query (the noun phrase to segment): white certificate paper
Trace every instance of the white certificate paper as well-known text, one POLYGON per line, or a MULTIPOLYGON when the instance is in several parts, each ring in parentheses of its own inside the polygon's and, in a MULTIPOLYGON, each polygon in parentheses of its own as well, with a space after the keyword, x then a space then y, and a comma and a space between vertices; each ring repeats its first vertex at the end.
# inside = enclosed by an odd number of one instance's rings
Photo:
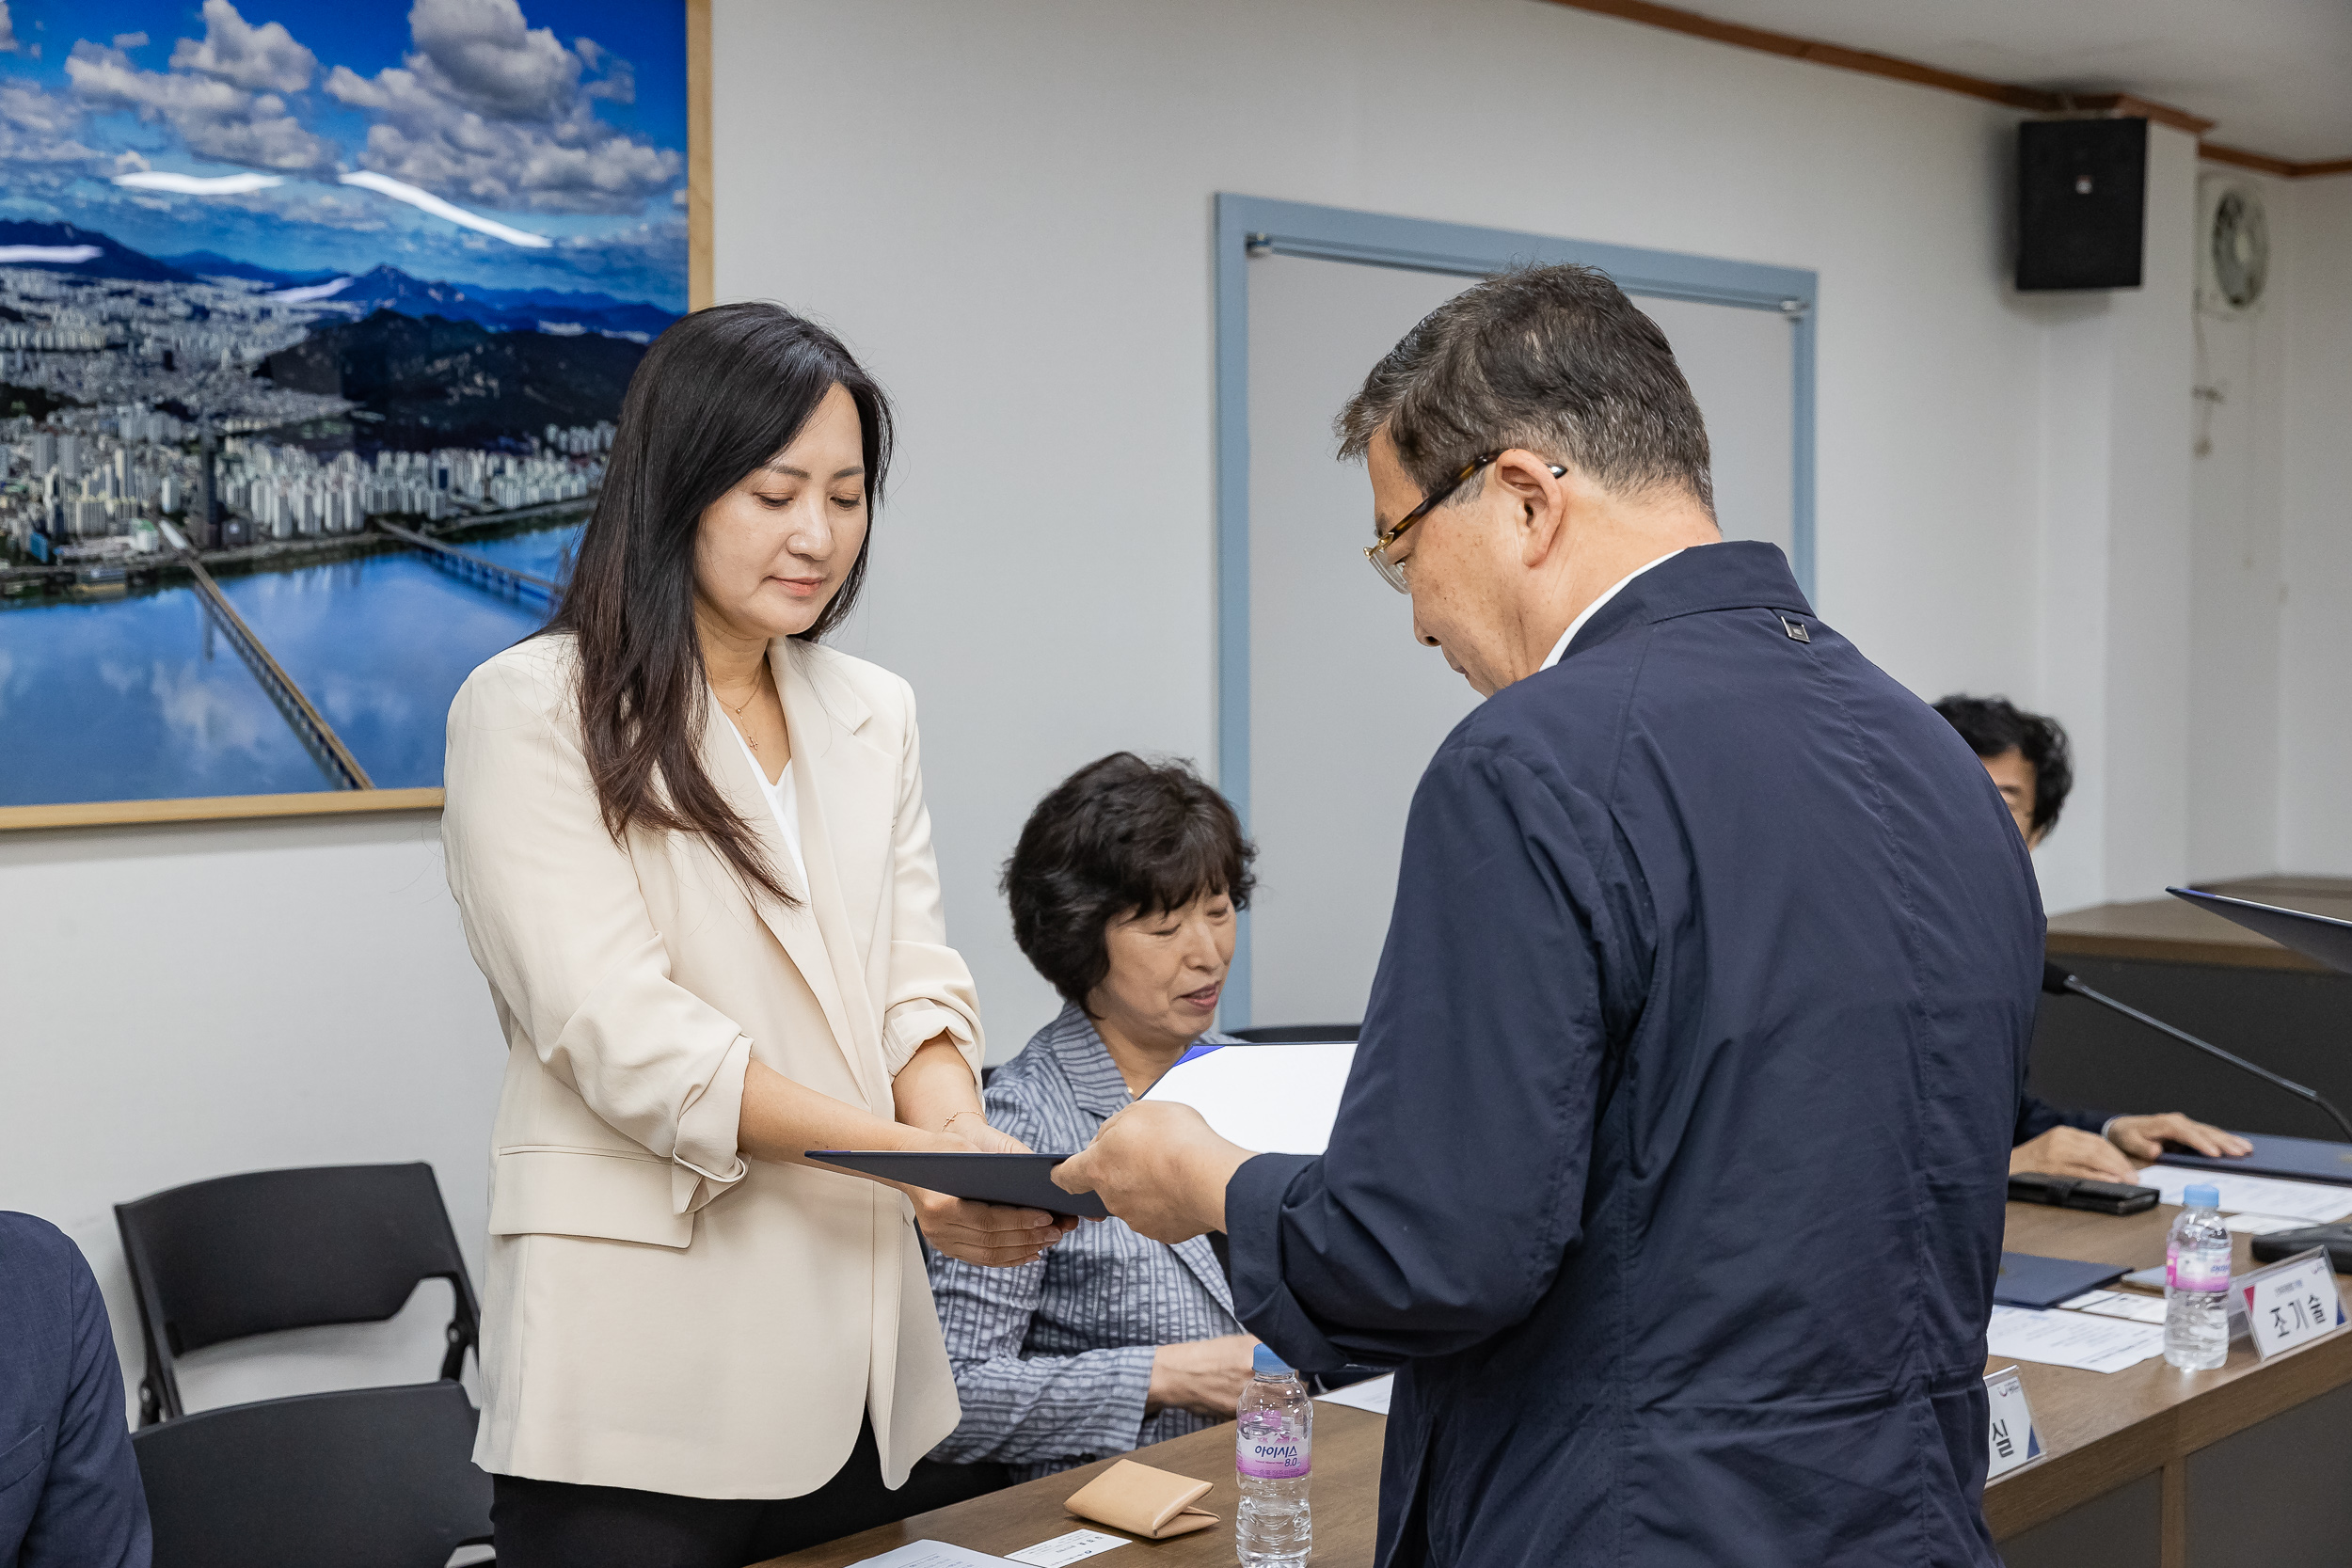
POLYGON ((1178 1063, 1149 1088, 1141 1099, 1192 1105, 1219 1135, 1250 1150, 1320 1156, 1327 1148, 1356 1049, 1351 1041, 1219 1047, 1178 1063))
POLYGON ((2012 1359, 2107 1373, 2119 1371, 2163 1353, 2162 1326, 2076 1311, 2026 1309, 1995 1305, 1988 1330, 1988 1354, 1994 1358, 2012 1359))

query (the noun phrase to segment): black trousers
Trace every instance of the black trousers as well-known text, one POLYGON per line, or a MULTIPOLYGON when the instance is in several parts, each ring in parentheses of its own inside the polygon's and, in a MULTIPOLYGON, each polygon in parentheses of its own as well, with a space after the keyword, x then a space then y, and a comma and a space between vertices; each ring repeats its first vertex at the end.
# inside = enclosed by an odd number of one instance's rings
POLYGON ((894 1492, 882 1485, 877 1445, 867 1423, 843 1468, 815 1493, 784 1500, 707 1499, 617 1487, 578 1484, 495 1475, 492 1514, 499 1568, 739 1568, 996 1489, 1007 1482, 1003 1466, 917 1464, 905 1487, 894 1492))

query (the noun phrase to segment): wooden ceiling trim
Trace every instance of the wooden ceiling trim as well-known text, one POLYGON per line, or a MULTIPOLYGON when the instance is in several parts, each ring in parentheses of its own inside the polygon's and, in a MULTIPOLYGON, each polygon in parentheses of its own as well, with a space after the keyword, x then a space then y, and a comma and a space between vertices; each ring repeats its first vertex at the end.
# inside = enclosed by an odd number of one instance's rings
POLYGON ((2103 93, 2079 95, 2051 95, 2059 99, 2061 110, 2088 111, 2121 116, 2144 118, 2200 136, 2214 125, 2215 121, 2165 103, 2128 93, 2103 93))
POLYGON ((2201 142, 2200 155, 2204 160, 2245 168, 2282 178, 2293 178, 2296 171, 2296 166, 2288 161, 2248 150, 2212 142, 2201 142))
MULTIPOLYGON (((1894 56, 1722 20, 1649 0, 1549 0, 1553 4, 1772 55, 1945 90, 2031 113, 2105 113, 2144 118, 2200 136, 2216 122, 2180 108, 2132 93, 2069 94, 1994 81, 1894 56)), ((2289 179, 2352 173, 2352 158, 2299 163, 2200 139, 2201 157, 2289 179)))

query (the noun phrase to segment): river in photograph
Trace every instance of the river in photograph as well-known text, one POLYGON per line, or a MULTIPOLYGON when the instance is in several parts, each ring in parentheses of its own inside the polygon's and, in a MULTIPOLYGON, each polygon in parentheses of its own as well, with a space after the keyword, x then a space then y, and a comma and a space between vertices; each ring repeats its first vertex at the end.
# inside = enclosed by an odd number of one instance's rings
POLYGON ((568 576, 572 554, 584 525, 573 524, 479 541, 452 541, 460 548, 515 571, 559 583, 568 576))
MULTIPOLYGON (((0 805, 310 791, 336 787, 336 779, 313 757, 189 584, 111 600, 48 602, 0 609, 0 805)), ((382 788, 439 785, 447 707, 474 666, 537 628, 546 606, 475 584, 413 552, 386 552, 357 560, 220 578, 222 592, 382 788)), ((460 546, 516 570, 552 578, 580 529, 573 524, 460 546)))

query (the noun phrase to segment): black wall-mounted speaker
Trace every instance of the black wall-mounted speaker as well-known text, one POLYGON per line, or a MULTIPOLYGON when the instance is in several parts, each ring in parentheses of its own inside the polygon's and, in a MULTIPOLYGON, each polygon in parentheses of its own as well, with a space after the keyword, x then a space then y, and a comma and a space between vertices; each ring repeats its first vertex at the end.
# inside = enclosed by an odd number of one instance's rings
POLYGON ((2140 118, 2026 121, 2018 126, 2018 251, 2015 279, 2019 291, 2043 291, 2137 288, 2141 284, 2149 122, 2140 118))

